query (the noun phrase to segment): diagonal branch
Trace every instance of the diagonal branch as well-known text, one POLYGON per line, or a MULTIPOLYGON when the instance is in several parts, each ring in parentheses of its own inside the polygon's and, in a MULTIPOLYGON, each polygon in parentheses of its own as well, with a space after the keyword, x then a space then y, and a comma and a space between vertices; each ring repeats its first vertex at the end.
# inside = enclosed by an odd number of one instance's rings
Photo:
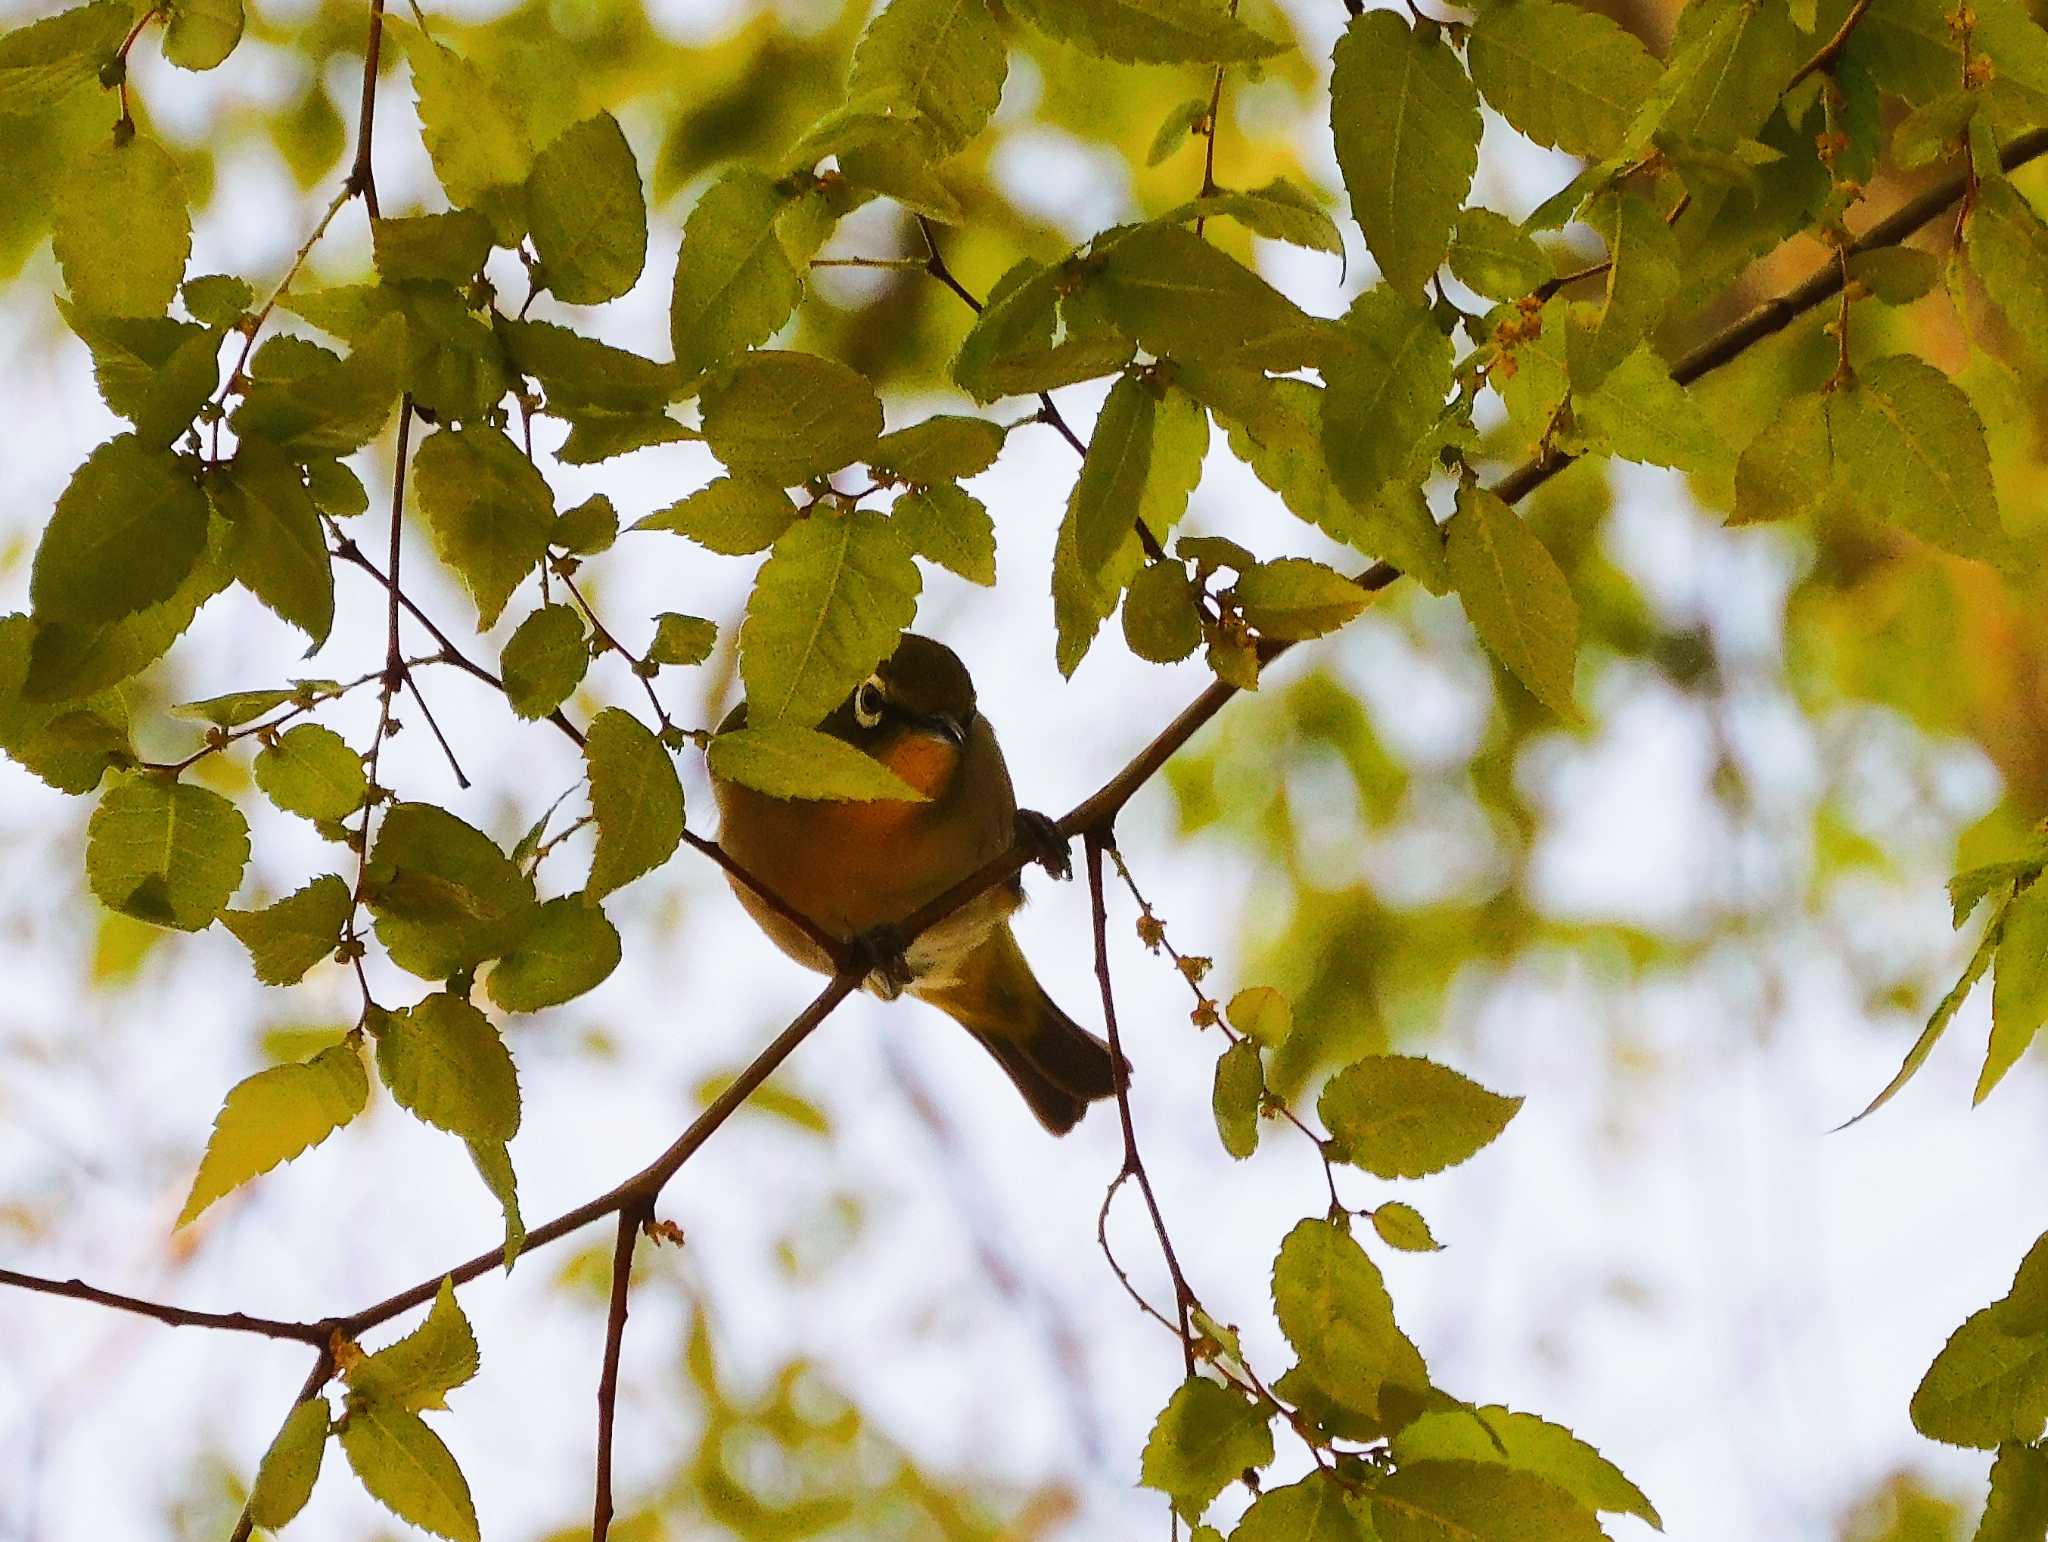
POLYGON ((170 1325, 201 1327, 321 1345, 327 1341, 327 1328, 324 1324, 273 1319, 239 1312, 217 1313, 174 1306, 96 1287, 76 1278, 57 1280, 0 1267, 0 1284, 32 1292, 84 1301, 152 1318, 170 1325))
POLYGON ((628 1312, 632 1261, 639 1229, 652 1217, 652 1201, 645 1200, 626 1205, 619 1210, 605 1344, 597 1395, 598 1407, 595 1490, 592 1542, 607 1542, 613 1513, 612 1480, 612 1456, 618 1382, 624 1327, 628 1312))

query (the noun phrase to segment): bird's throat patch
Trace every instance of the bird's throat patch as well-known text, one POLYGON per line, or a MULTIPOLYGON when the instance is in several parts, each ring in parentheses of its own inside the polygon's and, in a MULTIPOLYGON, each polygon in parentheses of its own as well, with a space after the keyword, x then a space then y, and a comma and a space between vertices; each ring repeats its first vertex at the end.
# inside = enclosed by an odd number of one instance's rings
POLYGON ((928 798, 937 799, 946 792, 959 765, 961 752, 952 742, 935 733, 912 731, 899 736, 880 758, 892 772, 928 798))

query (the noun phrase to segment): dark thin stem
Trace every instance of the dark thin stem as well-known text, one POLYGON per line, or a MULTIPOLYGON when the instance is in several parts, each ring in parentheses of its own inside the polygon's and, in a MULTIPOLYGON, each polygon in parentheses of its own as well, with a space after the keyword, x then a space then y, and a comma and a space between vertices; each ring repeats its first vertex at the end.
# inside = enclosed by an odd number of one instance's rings
POLYGON ((385 0, 370 0, 370 19, 365 58, 355 155, 349 176, 348 189, 361 194, 370 218, 374 220, 380 216, 372 152, 377 80, 380 66, 385 0))
POLYGON ((1832 68, 1871 5, 1871 0, 1856 0, 1836 31, 1789 79, 1781 95, 1787 94, 1812 75, 1832 68))
POLYGON ((323 1324, 274 1319, 238 1312, 218 1313, 178 1307, 92 1286, 79 1279, 57 1280, 0 1267, 0 1285, 87 1302, 151 1318, 173 1326, 202 1327, 320 1345, 326 1342, 327 1330, 323 1324))
POLYGON ((624 1206, 619 1210, 604 1353, 597 1394, 598 1416, 595 1468, 595 1489, 592 1542, 606 1542, 613 1514, 612 1477, 614 1428, 623 1333, 628 1312, 632 1262, 639 1229, 652 1215, 651 1200, 624 1206))
POLYGON ((447 739, 413 676, 409 663, 400 662, 405 685, 419 708, 455 776, 459 788, 466 790, 472 786, 447 739))
POLYGON ((643 671, 646 667, 644 659, 623 645, 601 620, 564 565, 556 568, 556 575, 564 585, 606 649, 619 655, 626 663, 643 688, 661 726, 665 729, 672 729, 674 724, 654 688, 652 679, 643 671))

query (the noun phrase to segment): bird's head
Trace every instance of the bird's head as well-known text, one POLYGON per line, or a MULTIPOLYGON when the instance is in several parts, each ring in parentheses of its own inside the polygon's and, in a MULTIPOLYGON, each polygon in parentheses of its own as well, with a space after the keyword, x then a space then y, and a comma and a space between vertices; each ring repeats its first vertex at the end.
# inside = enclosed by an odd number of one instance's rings
POLYGON ((971 678, 958 656, 943 644, 918 634, 904 633, 895 651, 826 719, 825 729, 876 754, 880 746, 911 736, 939 739, 957 753, 965 747, 976 716, 976 698, 971 678))

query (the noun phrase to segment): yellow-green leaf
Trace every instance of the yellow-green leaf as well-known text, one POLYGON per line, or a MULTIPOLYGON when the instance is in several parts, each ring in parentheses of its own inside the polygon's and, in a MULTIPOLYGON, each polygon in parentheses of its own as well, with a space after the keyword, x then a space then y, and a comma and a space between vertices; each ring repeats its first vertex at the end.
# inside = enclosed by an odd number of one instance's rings
POLYGON ((1318 1114, 1341 1150, 1342 1159, 1384 1178, 1416 1178, 1459 1164, 1493 1141, 1518 1111, 1524 1099, 1497 1095, 1452 1069, 1416 1056, 1371 1055, 1345 1068, 1327 1083, 1318 1101, 1318 1114))
POLYGON ((1493 492, 1471 487, 1460 490, 1456 512, 1446 527, 1446 557, 1449 573, 1476 631, 1496 658, 1546 706, 1570 722, 1579 716, 1572 694, 1579 630, 1578 609, 1564 575, 1536 535, 1493 492))
POLYGON ((301 1063, 273 1067, 250 1076, 230 1090, 215 1121, 213 1132, 176 1225, 188 1224, 216 1200, 242 1184, 313 1147, 361 1113, 367 1101, 368 1084, 359 1053, 352 1044, 338 1044, 301 1063))
POLYGON ((624 295, 638 280, 646 260, 647 212, 637 162, 615 118, 601 111, 567 129, 536 156, 526 185, 531 237, 540 262, 539 281, 559 299, 572 304, 598 304, 624 295))
POLYGON ((884 420, 880 401, 867 378, 842 363, 814 354, 762 349, 745 354, 706 385, 702 405, 704 435, 712 451, 732 471, 787 487, 861 459, 878 437, 884 420))
POLYGON ((338 1431, 342 1447, 365 1490, 400 1519, 452 1542, 480 1542, 474 1506, 468 1485, 447 1446, 416 1414, 372 1400, 353 1401, 338 1431))
POLYGON ((303 1509, 317 1480, 329 1431, 330 1411, 324 1397, 314 1396, 296 1404, 262 1459, 249 1494, 248 1511, 254 1524, 273 1530, 290 1522, 303 1509))
POLYGON ((413 1332, 360 1360, 346 1373, 351 1393, 413 1413, 446 1408, 445 1394, 473 1379, 480 1367, 480 1352, 474 1333, 454 1294, 452 1279, 444 1276, 427 1316, 413 1332))
POLYGON ((361 757, 335 731, 318 724, 300 724, 289 729, 257 755, 252 769, 258 785, 277 807, 315 822, 341 820, 360 807, 368 787, 361 757))
POLYGON ((729 731, 713 737, 707 755, 713 775, 777 798, 831 801, 925 801, 924 796, 877 760, 842 739, 785 721, 729 731))
POLYGON ((109 908, 153 924, 188 931, 203 930, 216 918, 238 885, 250 850, 247 822, 231 802, 210 790, 144 773, 116 783, 104 794, 89 823, 86 869, 92 892, 109 908))
POLYGON ((137 135, 123 144, 107 139, 69 166, 58 184, 54 202, 53 247, 73 302, 86 312, 115 316, 161 316, 175 297, 191 247, 191 221, 176 163, 157 141, 137 135))
POLYGON ((343 940, 343 930, 354 905, 348 885, 338 876, 330 874, 316 878, 292 894, 260 910, 224 910, 220 917, 222 924, 248 948, 256 977, 266 984, 279 986, 295 984, 317 963, 333 955, 343 940))
POLYGON ((520 1094, 516 1068, 499 1032, 477 1008, 459 996, 440 991, 401 1012, 381 1015, 376 1036, 378 1070, 394 1100, 423 1121, 469 1140, 503 1142, 515 1135, 520 1122, 520 1094))
POLYGON ((207 499, 194 480, 195 462, 146 445, 136 435, 121 435, 97 447, 74 472, 43 531, 31 571, 30 598, 37 620, 86 624, 117 622, 171 596, 199 562, 207 541, 207 499))
POLYGON ((629 712, 610 707, 592 720, 584 746, 597 839, 585 895, 591 903, 666 862, 680 843, 684 825, 684 794, 672 760, 660 741, 629 712))
POLYGON ((622 957, 619 934, 600 908, 578 896, 565 896, 545 901, 520 942, 493 967, 485 983, 492 1002, 507 1012, 535 1012, 570 1001, 601 984, 614 970, 622 957))
POLYGON ((1183 1518, 1196 1521, 1225 1487, 1248 1469, 1263 1468, 1275 1459, 1269 1411, 1241 1393, 1201 1377, 1190 1377, 1179 1386, 1157 1419, 1142 1453, 1140 1483, 1168 1495, 1183 1518))

